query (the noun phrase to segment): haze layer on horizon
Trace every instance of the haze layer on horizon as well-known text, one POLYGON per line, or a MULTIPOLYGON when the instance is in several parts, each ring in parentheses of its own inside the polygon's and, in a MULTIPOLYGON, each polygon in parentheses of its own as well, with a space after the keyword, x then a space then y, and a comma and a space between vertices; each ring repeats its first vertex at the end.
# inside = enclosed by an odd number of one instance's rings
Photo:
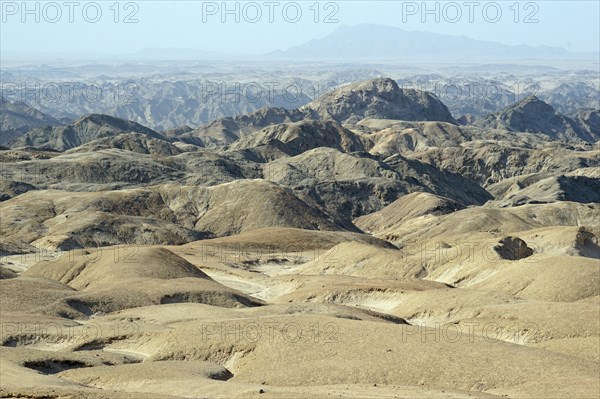
POLYGON ((573 52, 598 52, 600 48, 599 2, 595 1, 543 1, 527 2, 497 1, 456 2, 368 1, 264 1, 231 1, 227 2, 195 1, 79 1, 71 2, 1 1, 2 19, 0 41, 3 59, 21 55, 50 59, 64 54, 95 55, 109 56, 139 53, 151 49, 192 49, 211 53, 256 55, 289 48, 329 35, 341 26, 352 26, 369 23, 398 27, 404 29, 455 35, 512 45, 550 46, 563 48, 573 52))

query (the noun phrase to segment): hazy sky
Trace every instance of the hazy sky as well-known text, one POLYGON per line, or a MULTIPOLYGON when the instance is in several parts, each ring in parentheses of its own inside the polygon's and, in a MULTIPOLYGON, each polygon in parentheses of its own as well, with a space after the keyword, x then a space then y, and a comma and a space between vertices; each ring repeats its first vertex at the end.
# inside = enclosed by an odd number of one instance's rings
POLYGON ((599 1, 471 1, 441 2, 403 1, 297 1, 216 2, 192 0, 184 1, 73 1, 69 0, 26 2, 27 13, 20 1, 1 1, 2 17, 0 40, 3 53, 62 53, 79 52, 117 54, 133 53, 146 48, 189 48, 230 53, 258 54, 288 47, 325 36, 341 25, 356 25, 362 23, 374 23, 399 27, 409 30, 417 30, 458 35, 510 44, 546 45, 563 47, 572 51, 600 51, 599 1), (225 7, 233 11, 229 14, 224 13, 225 7), (429 14, 425 13, 424 5, 430 10, 429 14))

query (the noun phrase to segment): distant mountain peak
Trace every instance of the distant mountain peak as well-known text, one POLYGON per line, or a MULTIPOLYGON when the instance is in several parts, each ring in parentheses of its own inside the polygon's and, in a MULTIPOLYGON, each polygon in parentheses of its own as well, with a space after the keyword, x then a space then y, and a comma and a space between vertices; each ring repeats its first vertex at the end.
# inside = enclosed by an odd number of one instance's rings
POLYGON ((273 57, 295 59, 364 59, 373 60, 406 59, 406 57, 421 57, 439 60, 440 55, 448 58, 464 60, 464 56, 502 59, 504 63, 508 59, 563 56, 570 54, 567 50, 557 47, 542 46, 536 47, 525 45, 510 45, 473 39, 465 36, 456 36, 423 31, 405 30, 399 27, 365 23, 353 26, 340 26, 326 37, 311 40, 303 44, 292 47, 286 50, 273 52, 268 55, 273 57))

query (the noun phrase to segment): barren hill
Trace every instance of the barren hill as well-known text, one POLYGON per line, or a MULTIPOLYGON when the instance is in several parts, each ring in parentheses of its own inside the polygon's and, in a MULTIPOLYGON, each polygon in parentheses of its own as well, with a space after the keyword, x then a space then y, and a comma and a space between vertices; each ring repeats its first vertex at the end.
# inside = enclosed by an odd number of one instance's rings
POLYGON ((66 126, 48 127, 50 126, 34 129, 11 143, 13 147, 24 146, 41 147, 61 151, 67 150, 100 138, 111 137, 115 136, 120 133, 141 133, 153 138, 161 138, 161 135, 150 129, 133 122, 105 115, 93 114, 82 117, 73 123, 66 126))
POLYGON ((18 138, 32 128, 49 125, 59 125, 60 121, 49 115, 45 114, 38 110, 22 102, 14 102, 6 100, 4 97, 0 96, 0 145, 6 144, 18 138))
POLYGON ((555 139, 566 140, 580 139, 590 142, 597 142, 600 138, 600 133, 595 129, 589 130, 583 127, 575 120, 560 114, 550 105, 540 100, 535 96, 530 96, 517 103, 497 113, 488 116, 481 121, 481 126, 488 128, 505 129, 511 131, 541 133, 548 135, 555 139))
POLYGON ((387 78, 382 78, 361 83, 345 86, 323 96, 301 108, 313 117, 332 119, 342 123, 355 123, 364 118, 430 121, 436 121, 456 123, 444 104, 439 101, 433 94, 412 89, 401 89, 394 80, 387 78))
MULTIPOLYGON (((87 398, 354 398, 596 398, 599 391, 600 217, 600 152, 595 111, 584 110, 571 119, 533 96, 487 118, 479 125, 457 125, 444 104, 432 93, 403 89, 391 79, 382 78, 345 86, 324 95, 300 109, 266 108, 250 114, 218 120, 195 129, 186 126, 159 133, 133 122, 104 115, 88 115, 67 126, 35 128, 8 147, 0 147, 0 320, 0 397, 87 398)), ((190 116, 177 114, 184 108, 168 109, 169 117, 186 121, 190 116)))

